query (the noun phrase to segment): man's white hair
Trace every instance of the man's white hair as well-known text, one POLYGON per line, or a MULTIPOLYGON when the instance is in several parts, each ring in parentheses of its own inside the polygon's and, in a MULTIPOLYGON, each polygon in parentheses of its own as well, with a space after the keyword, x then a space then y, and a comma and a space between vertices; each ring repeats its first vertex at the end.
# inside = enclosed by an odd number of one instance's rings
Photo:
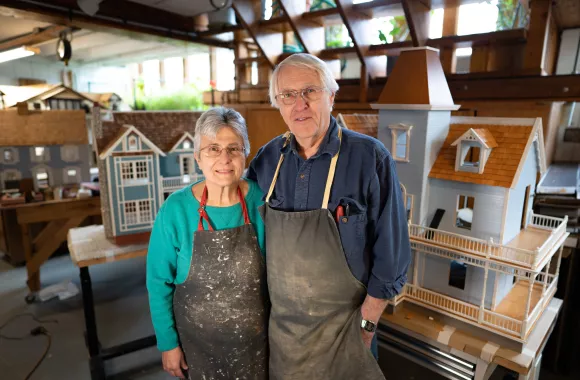
POLYGON ((281 63, 277 65, 271 77, 269 89, 269 94, 271 105, 276 108, 279 108, 276 101, 275 96, 279 93, 278 84, 278 76, 282 67, 289 66, 312 69, 316 72, 320 79, 321 84, 334 95, 338 91, 339 86, 330 70, 324 61, 310 54, 304 53, 296 53, 284 59, 281 63))

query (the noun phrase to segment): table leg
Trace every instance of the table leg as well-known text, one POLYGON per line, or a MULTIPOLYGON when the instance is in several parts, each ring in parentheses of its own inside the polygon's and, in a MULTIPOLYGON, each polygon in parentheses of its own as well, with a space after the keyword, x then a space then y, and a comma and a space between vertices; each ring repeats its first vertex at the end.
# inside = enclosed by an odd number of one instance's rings
POLYGON ((83 306, 85 318, 86 333, 86 337, 90 358, 91 380, 101 380, 106 378, 104 368, 103 360, 101 356, 97 332, 96 320, 91 280, 88 267, 82 267, 80 270, 80 276, 83 299, 83 306))
POLYGON ((28 276, 27 284, 31 292, 36 292, 40 290, 40 274, 38 270, 33 272, 29 264, 31 262, 33 255, 32 243, 30 235, 29 225, 25 223, 20 225, 21 230, 22 234, 22 240, 25 257, 27 264, 27 278, 28 276))
POLYGON ((476 365, 476 369, 474 377, 474 380, 488 380, 491 376, 495 370, 497 366, 497 364, 493 363, 489 363, 481 359, 478 359, 476 365))

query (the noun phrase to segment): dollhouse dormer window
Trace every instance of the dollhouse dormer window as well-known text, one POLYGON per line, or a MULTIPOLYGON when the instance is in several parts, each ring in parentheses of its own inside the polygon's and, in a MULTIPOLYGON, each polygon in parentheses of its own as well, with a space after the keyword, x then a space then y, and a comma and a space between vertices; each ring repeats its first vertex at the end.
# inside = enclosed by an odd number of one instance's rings
POLYGON ((18 155, 18 151, 14 148, 11 148, 7 147, 9 148, 5 148, 0 152, 2 153, 0 157, 0 163, 7 164, 9 165, 18 163, 19 159, 18 155))
POLYGON ((134 151, 138 150, 138 143, 137 138, 135 135, 131 135, 128 139, 128 150, 130 151, 134 151))
POLYGON ((398 124, 390 125, 389 128, 391 130, 392 142, 391 149, 391 153, 395 161, 404 162, 409 162, 410 152, 410 132, 413 126, 400 123, 398 124))
POLYGON ((30 156, 32 162, 38 163, 49 162, 50 160, 50 152, 48 148, 44 146, 36 146, 30 148, 30 156))
POLYGON ((486 162, 492 152, 493 148, 497 147, 497 143, 491 134, 487 129, 475 129, 471 128, 455 141, 452 145, 457 147, 455 171, 462 171, 482 174, 483 173, 486 162))
POLYGON ((189 140, 185 140, 183 143, 183 149, 191 149, 191 142, 189 140))

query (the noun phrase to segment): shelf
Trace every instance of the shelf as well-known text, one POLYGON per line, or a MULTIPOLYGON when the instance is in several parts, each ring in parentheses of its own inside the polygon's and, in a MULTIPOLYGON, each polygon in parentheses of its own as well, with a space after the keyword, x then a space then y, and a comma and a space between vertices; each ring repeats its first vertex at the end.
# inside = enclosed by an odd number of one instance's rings
POLYGON ((400 4, 402 0, 375 0, 367 2, 353 5, 353 10, 357 11, 361 11, 372 10, 381 7, 396 5, 400 4))
POLYGON ((336 8, 329 8, 327 9, 307 12, 303 13, 302 18, 306 20, 310 20, 323 24, 322 20, 326 18, 340 18, 339 10, 336 8))
POLYGON ((238 31, 244 30, 243 26, 241 25, 232 25, 228 26, 225 26, 221 28, 208 30, 209 31, 198 32, 197 35, 201 37, 212 36, 220 34, 238 31))
POLYGON ((487 45, 495 42, 499 42, 504 44, 509 43, 524 43, 526 40, 526 35, 527 33, 525 29, 521 28, 522 29, 516 29, 476 34, 447 36, 436 39, 429 39, 426 45, 440 48, 447 47, 456 47, 454 48, 468 47, 480 45, 487 45))
POLYGON ((266 61, 265 57, 263 56, 258 56, 256 57, 251 57, 238 59, 234 61, 235 64, 240 65, 244 65, 248 63, 255 62, 261 62, 266 61))
POLYGON ((275 17, 268 20, 262 20, 258 21, 258 26, 259 26, 261 30, 269 30, 275 32, 283 32, 285 28, 285 26, 288 22, 288 20, 286 16, 277 16, 279 17, 275 17))
POLYGON ((356 50, 355 47, 342 47, 340 48, 330 48, 322 50, 319 54, 319 58, 329 60, 336 59, 340 58, 340 55, 349 54, 356 54, 356 50))
POLYGON ((395 56, 399 55, 402 49, 407 48, 413 47, 412 41, 404 41, 400 42, 397 42, 384 44, 372 45, 369 47, 369 51, 368 56, 380 56, 384 55, 395 56))

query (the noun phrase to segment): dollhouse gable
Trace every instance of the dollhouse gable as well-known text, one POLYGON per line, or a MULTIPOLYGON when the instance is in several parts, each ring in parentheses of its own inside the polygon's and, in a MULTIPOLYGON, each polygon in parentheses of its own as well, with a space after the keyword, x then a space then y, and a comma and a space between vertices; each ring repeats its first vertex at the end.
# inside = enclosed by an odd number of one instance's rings
POLYGON ((99 156, 101 159, 105 159, 114 152, 129 153, 138 153, 153 152, 165 157, 164 152, 152 142, 141 132, 134 126, 130 125, 123 125, 119 130, 116 137, 112 139, 108 145, 102 151, 99 156))
POLYGON ((178 139, 168 152, 168 153, 181 152, 193 152, 193 142, 194 140, 192 135, 188 132, 184 132, 178 139))

